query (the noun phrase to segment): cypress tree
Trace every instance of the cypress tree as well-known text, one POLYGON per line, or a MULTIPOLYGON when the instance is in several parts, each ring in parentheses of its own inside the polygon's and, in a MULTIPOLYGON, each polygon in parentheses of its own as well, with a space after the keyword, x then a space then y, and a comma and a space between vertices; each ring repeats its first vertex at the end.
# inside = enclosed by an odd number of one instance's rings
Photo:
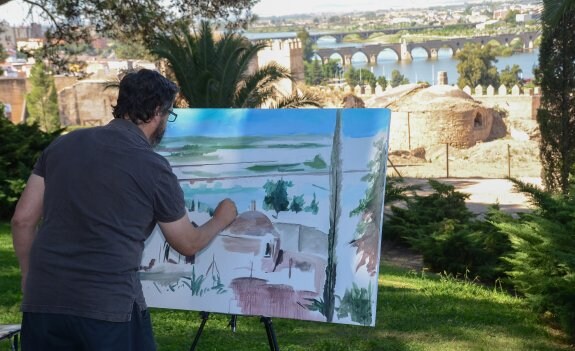
POLYGON ((37 60, 32 68, 30 76, 31 90, 26 96, 26 105, 29 115, 27 119, 28 124, 38 124, 41 129, 46 132, 54 132, 60 128, 60 121, 58 107, 57 94, 53 76, 49 73, 46 66, 41 60, 37 60))
POLYGON ((569 192, 569 177, 575 163, 575 15, 575 0, 543 0, 544 5, 542 21, 542 39, 539 56, 539 63, 540 67, 538 76, 542 90, 541 106, 538 111, 537 118, 541 134, 540 151, 540 156, 543 168, 542 173, 543 183, 548 190, 554 192, 560 192, 565 195, 569 192))

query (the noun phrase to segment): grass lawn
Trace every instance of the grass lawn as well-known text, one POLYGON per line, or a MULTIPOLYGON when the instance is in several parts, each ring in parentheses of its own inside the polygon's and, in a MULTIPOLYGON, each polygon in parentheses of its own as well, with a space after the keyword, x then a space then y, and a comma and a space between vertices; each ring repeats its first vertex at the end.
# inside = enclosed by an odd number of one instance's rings
MULTIPOLYGON (((376 328, 280 319, 272 320, 280 349, 287 351, 314 350, 321 351, 365 350, 406 351, 426 350, 449 351, 453 350, 518 351, 572 350, 565 343, 559 334, 541 324, 535 314, 530 311, 521 299, 467 282, 457 281, 450 278, 412 272, 382 264, 380 271, 376 328)), ((258 317, 238 317, 236 333, 232 333, 228 325, 229 315, 211 314, 199 342, 197 350, 269 350, 265 329, 258 317)), ((12 246, 9 224, 0 222, 0 323, 19 323, 20 281, 17 263, 12 246)), ((153 309, 152 314, 158 350, 188 350, 201 321, 199 313, 195 311, 184 311, 153 309)), ((0 350, 8 350, 8 342, 0 342, 0 350)))

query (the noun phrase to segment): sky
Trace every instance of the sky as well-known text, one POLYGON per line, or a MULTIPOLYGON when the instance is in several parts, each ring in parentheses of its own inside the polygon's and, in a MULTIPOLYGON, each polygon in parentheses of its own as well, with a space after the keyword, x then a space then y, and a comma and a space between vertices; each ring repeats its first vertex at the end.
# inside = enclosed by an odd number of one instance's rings
MULTIPOLYGON (((336 109, 315 109, 305 110, 310 113, 300 113, 304 110, 290 109, 263 110, 255 109, 238 109, 234 110, 224 109, 174 109, 179 116, 175 123, 169 123, 166 132, 166 137, 190 136, 190 130, 196 131, 195 135, 214 137, 257 136, 288 135, 301 135, 318 134, 329 135, 333 134, 335 123, 336 109), (290 123, 281 123, 288 119, 290 123)), ((342 118, 343 136, 355 138, 371 137, 386 129, 389 117, 389 111, 382 109, 349 109, 344 112, 342 118), (360 118, 363 123, 356 123, 360 118)))
MULTIPOLYGON (((272 16, 278 16, 294 14, 303 14, 327 12, 337 13, 359 11, 370 11, 382 9, 403 8, 407 6, 412 7, 426 7, 436 5, 446 4, 463 3, 464 0, 387 0, 383 1, 379 0, 291 0, 287 1, 279 0, 261 0, 253 9, 254 13, 261 17, 272 16)), ((13 25, 17 25, 21 24, 26 14, 27 7, 22 0, 13 0, 5 4, 0 6, 0 20, 5 20, 13 25)))
POLYGON ((463 0, 387 0, 383 1, 379 0, 291 0, 287 1, 277 0, 262 0, 253 8, 253 12, 261 17, 270 16, 277 16, 295 14, 302 14, 328 12, 341 12, 368 11, 403 8, 408 7, 416 8, 419 7, 427 7, 436 5, 462 3, 465 1, 463 0))

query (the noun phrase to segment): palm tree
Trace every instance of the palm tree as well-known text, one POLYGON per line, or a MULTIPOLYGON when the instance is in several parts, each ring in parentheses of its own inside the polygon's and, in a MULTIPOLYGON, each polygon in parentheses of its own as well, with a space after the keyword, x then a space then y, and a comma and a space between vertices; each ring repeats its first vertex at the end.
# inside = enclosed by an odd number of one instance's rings
POLYGON ((551 26, 557 26, 560 22, 568 13, 572 13, 575 9, 575 0, 545 0, 544 3, 544 10, 542 16, 542 21, 551 26))
POLYGON ((167 60, 180 86, 181 93, 191 108, 256 108, 268 105, 273 108, 291 108, 307 106, 321 107, 317 96, 310 93, 294 93, 284 97, 274 85, 282 79, 292 79, 287 69, 273 62, 250 73, 249 64, 266 45, 261 43, 252 43, 244 37, 236 33, 228 32, 216 41, 209 22, 203 20, 197 35, 192 35, 186 27, 177 27, 170 33, 162 33, 157 35, 151 47, 151 52, 167 60))

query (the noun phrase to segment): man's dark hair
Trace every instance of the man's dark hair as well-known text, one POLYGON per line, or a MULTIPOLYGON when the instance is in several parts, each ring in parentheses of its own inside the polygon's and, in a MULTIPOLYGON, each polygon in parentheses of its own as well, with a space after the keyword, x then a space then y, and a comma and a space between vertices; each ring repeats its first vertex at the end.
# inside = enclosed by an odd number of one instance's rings
POLYGON ((147 69, 140 69, 140 70, 126 74, 120 82, 117 103, 113 108, 113 114, 114 118, 123 118, 127 115, 131 121, 136 124, 146 123, 150 121, 157 112, 167 113, 172 105, 178 91, 178 87, 172 82, 155 71, 147 69))

